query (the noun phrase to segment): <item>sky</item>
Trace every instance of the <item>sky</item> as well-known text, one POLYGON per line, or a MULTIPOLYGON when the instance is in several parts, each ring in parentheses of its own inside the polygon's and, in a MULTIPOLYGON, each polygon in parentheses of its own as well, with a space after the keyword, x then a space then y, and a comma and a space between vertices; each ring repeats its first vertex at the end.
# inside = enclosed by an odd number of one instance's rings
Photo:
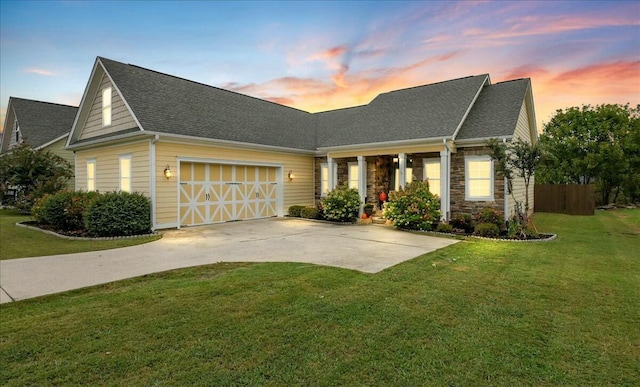
POLYGON ((313 112, 366 104, 383 92, 468 76, 489 73, 492 83, 521 78, 531 78, 539 132, 558 109, 586 104, 621 103, 640 104, 640 1, 515 1, 314 2, 130 1, 0 1, 0 125, 4 125, 5 115, 10 96, 79 106, 96 57, 101 56, 313 112))

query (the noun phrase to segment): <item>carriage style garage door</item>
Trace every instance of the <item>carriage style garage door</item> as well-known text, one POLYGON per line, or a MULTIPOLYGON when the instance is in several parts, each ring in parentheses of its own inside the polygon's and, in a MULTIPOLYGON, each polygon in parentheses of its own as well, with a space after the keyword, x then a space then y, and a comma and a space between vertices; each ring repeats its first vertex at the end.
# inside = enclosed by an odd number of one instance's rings
POLYGON ((180 225, 184 226, 205 224, 238 220, 263 218, 277 216, 277 192, 276 167, 180 162, 180 225))

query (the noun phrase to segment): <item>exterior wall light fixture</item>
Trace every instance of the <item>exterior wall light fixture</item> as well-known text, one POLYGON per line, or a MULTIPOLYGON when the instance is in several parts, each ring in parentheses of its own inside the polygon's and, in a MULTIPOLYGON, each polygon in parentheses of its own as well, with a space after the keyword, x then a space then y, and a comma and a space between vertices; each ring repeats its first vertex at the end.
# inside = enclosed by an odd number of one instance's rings
POLYGON ((292 170, 289 171, 287 176, 288 176, 289 181, 292 181, 294 179, 294 175, 292 170))
POLYGON ((164 170, 164 176, 168 179, 170 179, 172 177, 172 173, 170 169, 170 166, 167 164, 164 170))

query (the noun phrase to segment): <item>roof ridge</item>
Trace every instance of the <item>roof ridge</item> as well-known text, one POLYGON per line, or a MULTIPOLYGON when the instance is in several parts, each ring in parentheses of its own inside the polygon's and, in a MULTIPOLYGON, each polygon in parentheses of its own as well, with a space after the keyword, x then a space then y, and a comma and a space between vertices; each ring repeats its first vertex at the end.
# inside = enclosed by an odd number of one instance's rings
POLYGON ((441 84, 471 78, 488 76, 489 74, 487 73, 483 73, 485 74, 471 75, 463 77, 440 81, 431 83, 413 86, 408 87, 400 89, 397 89, 378 94, 378 96, 380 96, 386 94, 413 89, 441 84))
POLYGON ((24 101, 41 103, 46 104, 59 106, 66 107, 78 108, 78 106, 76 106, 64 104, 52 102, 44 101, 30 99, 10 96, 10 99, 16 100, 20 100, 24 101))
POLYGON ((317 114, 328 113, 351 109, 358 108, 366 107, 370 104, 364 104, 362 105, 358 105, 345 107, 328 110, 319 111, 314 113, 310 113, 315 115, 317 114))
POLYGON ((289 106, 281 104, 265 99, 256 97, 238 92, 230 90, 224 89, 220 87, 210 85, 182 77, 147 68, 137 65, 129 63, 125 63, 116 61, 111 59, 99 56, 100 60, 106 59, 106 60, 118 63, 154 73, 165 76, 192 83, 198 85, 237 95, 244 97, 251 98, 259 101, 276 105, 282 107, 290 109, 308 114, 314 114, 309 112, 289 106))
POLYGON ((492 85, 494 85, 501 84, 511 82, 525 80, 531 80, 531 78, 527 77, 521 77, 523 78, 518 78, 514 79, 506 80, 499 82, 498 82, 492 85))

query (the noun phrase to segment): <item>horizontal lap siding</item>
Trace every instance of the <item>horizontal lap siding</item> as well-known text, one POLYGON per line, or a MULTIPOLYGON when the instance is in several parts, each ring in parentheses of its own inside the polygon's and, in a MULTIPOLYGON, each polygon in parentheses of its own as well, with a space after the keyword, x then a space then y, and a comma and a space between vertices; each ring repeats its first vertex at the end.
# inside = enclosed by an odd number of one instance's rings
POLYGON ((194 158, 210 160, 212 159, 253 163, 271 163, 283 165, 283 172, 284 210, 293 205, 313 205, 313 179, 314 175, 313 164, 314 159, 313 155, 300 155, 281 152, 262 151, 219 147, 161 142, 155 144, 156 150, 156 223, 161 224, 177 224, 177 201, 178 171, 177 158, 194 158), (173 174, 172 179, 166 179, 163 174, 164 170, 168 164, 173 174), (292 170, 295 177, 290 182, 286 174, 292 170))
MULTIPOLYGON (((64 149, 66 142, 67 138, 66 137, 48 146, 44 149, 62 158, 70 164, 73 169, 74 165, 74 155, 72 151, 68 151, 64 149)), ((73 190, 75 186, 75 179, 72 177, 67 183, 66 188, 69 190, 73 190)))
POLYGON ((107 147, 95 149, 76 151, 76 179, 77 181, 76 188, 80 190, 87 190, 86 169, 86 164, 89 159, 96 159, 96 189, 101 192, 119 190, 119 156, 124 155, 131 155, 132 167, 132 191, 141 193, 150 198, 149 181, 149 141, 145 141, 137 143, 107 147))
POLYGON ((136 127, 137 125, 135 121, 129 112, 120 95, 112 85, 108 77, 104 74, 100 86, 94 97, 88 117, 79 139, 86 139, 98 136, 136 127), (102 93, 105 88, 111 86, 112 88, 112 125, 106 127, 102 127, 102 93))

